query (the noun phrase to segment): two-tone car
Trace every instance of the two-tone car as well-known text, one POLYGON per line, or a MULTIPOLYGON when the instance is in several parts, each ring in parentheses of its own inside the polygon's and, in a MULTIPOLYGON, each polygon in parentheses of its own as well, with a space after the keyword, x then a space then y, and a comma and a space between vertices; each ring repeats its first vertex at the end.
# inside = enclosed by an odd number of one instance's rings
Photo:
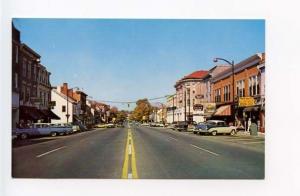
POLYGON ((193 130, 193 133, 196 134, 206 134, 216 136, 214 135, 221 134, 226 134, 235 135, 237 131, 235 126, 229 126, 225 121, 217 120, 209 120, 205 122, 197 124, 193 130))

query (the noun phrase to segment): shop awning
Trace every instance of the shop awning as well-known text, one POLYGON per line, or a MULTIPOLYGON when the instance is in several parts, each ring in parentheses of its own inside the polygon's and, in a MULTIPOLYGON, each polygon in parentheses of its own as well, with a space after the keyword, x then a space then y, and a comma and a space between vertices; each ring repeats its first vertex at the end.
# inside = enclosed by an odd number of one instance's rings
POLYGON ((43 119, 44 116, 43 113, 36 108, 34 107, 24 106, 20 106, 20 119, 29 120, 36 120, 43 119))
POLYGON ((231 116, 231 105, 226 105, 219 107, 213 115, 214 116, 231 116))
POLYGON ((60 117, 58 116, 50 110, 44 109, 45 110, 40 110, 43 114, 44 115, 44 119, 49 119, 47 118, 52 119, 60 120, 60 117))
POLYGON ((249 107, 244 108, 244 110, 242 111, 246 112, 255 111, 259 111, 259 106, 253 106, 249 107))

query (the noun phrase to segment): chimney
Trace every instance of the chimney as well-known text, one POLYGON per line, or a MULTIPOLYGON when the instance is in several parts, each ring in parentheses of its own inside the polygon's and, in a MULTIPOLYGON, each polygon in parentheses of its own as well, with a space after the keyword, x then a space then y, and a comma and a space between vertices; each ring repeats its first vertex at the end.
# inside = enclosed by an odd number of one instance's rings
POLYGON ((61 87, 61 93, 65 95, 67 95, 68 89, 68 83, 63 83, 63 85, 61 87))

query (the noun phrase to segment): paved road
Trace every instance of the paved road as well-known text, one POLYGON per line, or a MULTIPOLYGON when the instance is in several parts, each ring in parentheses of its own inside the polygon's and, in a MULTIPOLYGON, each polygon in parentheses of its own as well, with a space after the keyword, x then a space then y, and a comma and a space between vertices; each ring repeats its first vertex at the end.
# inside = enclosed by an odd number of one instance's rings
POLYGON ((247 136, 240 137, 222 136, 200 136, 185 132, 179 132, 164 128, 136 127, 122 128, 100 129, 68 136, 63 136, 55 138, 46 138, 34 139, 29 143, 23 146, 18 144, 13 149, 13 177, 24 178, 125 178, 162 179, 264 179, 264 139, 247 136))

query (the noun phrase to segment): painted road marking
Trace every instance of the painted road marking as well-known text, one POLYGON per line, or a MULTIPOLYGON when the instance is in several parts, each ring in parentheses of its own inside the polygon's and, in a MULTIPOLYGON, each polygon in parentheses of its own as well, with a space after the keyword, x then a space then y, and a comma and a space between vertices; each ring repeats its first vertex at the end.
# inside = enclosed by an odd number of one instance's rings
POLYGON ((264 141, 253 141, 251 142, 244 142, 241 144, 253 144, 260 143, 264 143, 264 141))
POLYGON ((128 147, 128 154, 131 155, 132 153, 131 143, 128 147))
POLYGON ((57 151, 61 149, 66 148, 66 146, 61 146, 63 147, 60 147, 50 151, 44 153, 36 156, 36 158, 39 158, 43 156, 51 153, 57 151))
POLYGON ((192 146, 203 151, 207 152, 216 156, 219 156, 219 154, 213 152, 208 150, 192 144, 189 144, 192 146))
POLYGON ((127 136, 127 140, 125 150, 124 161, 122 171, 122 178, 125 179, 137 179, 138 177, 137 169, 136 165, 136 161, 134 145, 132 135, 131 129, 128 129, 127 136))

